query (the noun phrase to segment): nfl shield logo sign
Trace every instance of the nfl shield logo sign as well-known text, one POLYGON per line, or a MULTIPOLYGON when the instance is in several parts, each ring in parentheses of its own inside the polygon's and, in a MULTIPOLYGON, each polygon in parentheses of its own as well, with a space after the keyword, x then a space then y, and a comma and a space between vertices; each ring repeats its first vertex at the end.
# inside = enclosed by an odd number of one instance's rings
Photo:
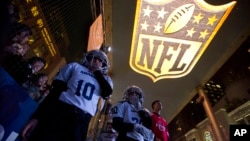
POLYGON ((216 6, 211 5, 201 0, 138 0, 137 3, 133 35, 130 57, 130 65, 133 70, 149 77, 155 82, 161 79, 183 77, 189 73, 202 55, 227 17, 236 3, 234 1, 224 5, 216 6))

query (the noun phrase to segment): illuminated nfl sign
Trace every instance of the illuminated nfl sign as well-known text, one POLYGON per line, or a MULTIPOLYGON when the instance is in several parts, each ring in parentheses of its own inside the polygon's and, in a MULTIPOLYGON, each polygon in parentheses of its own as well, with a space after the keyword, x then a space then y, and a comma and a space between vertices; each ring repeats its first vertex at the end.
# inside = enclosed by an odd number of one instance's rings
POLYGON ((183 77, 189 73, 202 55, 229 14, 236 3, 235 1, 229 3, 224 5, 217 6, 211 5, 201 0, 138 0, 137 3, 132 42, 130 57, 130 65, 133 70, 149 77, 155 82, 161 79, 183 77))

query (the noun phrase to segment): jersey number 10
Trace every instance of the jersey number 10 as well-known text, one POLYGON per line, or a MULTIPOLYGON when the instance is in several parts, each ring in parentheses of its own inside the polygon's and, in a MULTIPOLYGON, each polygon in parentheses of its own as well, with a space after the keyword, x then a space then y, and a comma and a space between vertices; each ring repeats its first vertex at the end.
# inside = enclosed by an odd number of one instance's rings
POLYGON ((95 87, 96 86, 90 83, 88 83, 88 82, 83 85, 84 80, 83 82, 83 80, 79 80, 78 82, 77 89, 75 93, 77 96, 81 96, 82 95, 85 99, 90 100, 91 100, 94 93, 95 87), (84 87, 82 91, 81 90, 82 86, 84 87))

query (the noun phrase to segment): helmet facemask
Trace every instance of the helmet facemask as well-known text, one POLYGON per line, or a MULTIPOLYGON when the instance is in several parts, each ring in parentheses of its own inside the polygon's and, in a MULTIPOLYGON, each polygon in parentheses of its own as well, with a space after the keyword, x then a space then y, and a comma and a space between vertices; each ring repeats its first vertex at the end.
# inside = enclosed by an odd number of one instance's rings
POLYGON ((100 50, 94 50, 87 52, 83 58, 82 61, 83 61, 83 65, 89 68, 90 69, 94 67, 96 67, 94 63, 95 58, 96 59, 99 60, 102 64, 102 65, 99 70, 104 74, 106 74, 107 73, 109 68, 108 59, 105 53, 100 50))
POLYGON ((135 86, 131 86, 127 88, 124 93, 124 100, 126 100, 130 102, 136 109, 140 109, 142 108, 142 104, 144 100, 143 99, 143 95, 144 95, 142 90, 139 87, 135 86))

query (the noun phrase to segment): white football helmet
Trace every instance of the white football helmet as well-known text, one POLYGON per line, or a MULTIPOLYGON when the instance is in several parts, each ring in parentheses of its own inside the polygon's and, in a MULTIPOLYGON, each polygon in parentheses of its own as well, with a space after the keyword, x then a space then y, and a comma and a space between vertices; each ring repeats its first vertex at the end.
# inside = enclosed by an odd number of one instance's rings
POLYGON ((109 67, 110 67, 109 64, 107 55, 102 51, 100 50, 92 50, 88 52, 84 55, 84 56, 82 60, 83 65, 89 68, 91 68, 93 59, 95 58, 99 59, 102 63, 101 71, 103 74, 107 74, 109 67))
POLYGON ((137 87, 139 86, 132 85, 132 86, 127 87, 123 93, 123 99, 127 101, 130 101, 130 103, 135 104, 137 104, 137 102, 140 102, 141 105, 144 101, 144 94, 141 88, 137 87), (128 96, 130 93, 135 93, 136 95, 136 97, 134 98, 132 98, 128 96))

